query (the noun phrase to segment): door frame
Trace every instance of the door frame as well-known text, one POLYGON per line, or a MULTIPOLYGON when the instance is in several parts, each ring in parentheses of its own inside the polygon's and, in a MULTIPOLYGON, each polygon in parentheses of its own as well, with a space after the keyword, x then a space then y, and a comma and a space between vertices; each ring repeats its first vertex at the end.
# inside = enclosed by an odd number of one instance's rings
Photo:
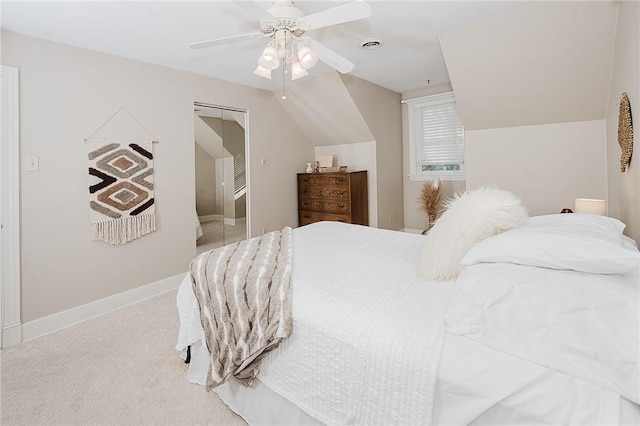
POLYGON ((1 192, 0 219, 0 326, 0 347, 5 348, 16 345, 22 342, 22 328, 20 316, 20 287, 21 283, 20 270, 20 154, 19 131, 19 68, 2 65, 1 70, 1 106, 2 140, 0 152, 0 188, 1 192))
POLYGON ((224 106, 213 104, 196 101, 194 101, 194 107, 200 107, 224 110, 235 112, 244 113, 245 122, 244 125, 244 137, 245 159, 246 192, 246 224, 245 222, 247 239, 252 238, 251 231, 251 195, 250 156, 249 111, 245 109, 227 106, 224 106))

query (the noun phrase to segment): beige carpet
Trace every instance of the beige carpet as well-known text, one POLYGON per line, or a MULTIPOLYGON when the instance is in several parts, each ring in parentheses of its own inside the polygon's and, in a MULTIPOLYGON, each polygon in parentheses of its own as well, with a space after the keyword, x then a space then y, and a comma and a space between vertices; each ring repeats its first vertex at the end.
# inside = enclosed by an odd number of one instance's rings
POLYGON ((211 221, 201 223, 203 234, 196 242, 198 255, 205 251, 221 247, 226 244, 226 245, 247 239, 246 224, 230 225, 224 224, 220 221, 211 221))
POLYGON ((203 386, 189 384, 186 380, 186 366, 174 350, 178 328, 178 318, 175 302, 176 291, 167 293, 58 332, 0 351, 1 407, 0 424, 6 425, 245 425, 244 421, 225 406, 213 392, 206 392, 203 386))

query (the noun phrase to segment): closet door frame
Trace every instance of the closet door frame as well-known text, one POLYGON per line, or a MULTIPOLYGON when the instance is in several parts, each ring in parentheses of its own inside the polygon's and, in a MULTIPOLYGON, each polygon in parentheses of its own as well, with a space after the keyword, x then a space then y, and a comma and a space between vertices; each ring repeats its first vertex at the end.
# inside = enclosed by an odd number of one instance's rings
POLYGON ((1 108, 2 140, 0 152, 0 182, 1 194, 0 217, 1 221, 0 230, 0 326, 0 347, 6 348, 22 343, 22 328, 20 316, 20 292, 21 286, 20 263, 20 154, 19 131, 19 69, 15 67, 1 66, 1 108))
MULTIPOLYGON (((194 108, 201 107, 221 110, 223 115, 225 111, 241 113, 244 114, 244 141, 245 163, 245 170, 246 188, 245 199, 246 219, 245 228, 246 238, 248 239, 252 237, 251 232, 251 186, 250 159, 250 114, 248 110, 240 108, 200 102, 196 101, 194 104, 194 108)), ((222 222, 224 227, 224 212, 223 214, 222 222)))

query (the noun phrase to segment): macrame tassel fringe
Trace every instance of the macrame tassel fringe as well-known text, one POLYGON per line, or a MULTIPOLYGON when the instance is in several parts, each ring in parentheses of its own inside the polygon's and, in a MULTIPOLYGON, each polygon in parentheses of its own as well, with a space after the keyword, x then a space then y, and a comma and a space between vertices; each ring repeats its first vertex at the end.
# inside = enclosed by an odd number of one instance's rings
POLYGON ((155 219, 155 214, 139 214, 141 215, 131 216, 123 218, 100 222, 92 223, 91 235, 93 240, 101 240, 113 245, 124 244, 128 242, 141 237, 156 230, 155 219))

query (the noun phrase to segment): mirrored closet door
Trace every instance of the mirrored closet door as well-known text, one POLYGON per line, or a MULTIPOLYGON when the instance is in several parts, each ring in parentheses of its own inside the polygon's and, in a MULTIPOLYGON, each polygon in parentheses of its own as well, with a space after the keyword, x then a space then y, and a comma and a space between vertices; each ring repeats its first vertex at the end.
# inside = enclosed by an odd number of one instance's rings
POLYGON ((247 203, 248 193, 246 151, 247 144, 245 128, 246 124, 246 112, 214 106, 196 103, 194 109, 196 208, 199 224, 196 243, 198 253, 248 238, 247 203))

